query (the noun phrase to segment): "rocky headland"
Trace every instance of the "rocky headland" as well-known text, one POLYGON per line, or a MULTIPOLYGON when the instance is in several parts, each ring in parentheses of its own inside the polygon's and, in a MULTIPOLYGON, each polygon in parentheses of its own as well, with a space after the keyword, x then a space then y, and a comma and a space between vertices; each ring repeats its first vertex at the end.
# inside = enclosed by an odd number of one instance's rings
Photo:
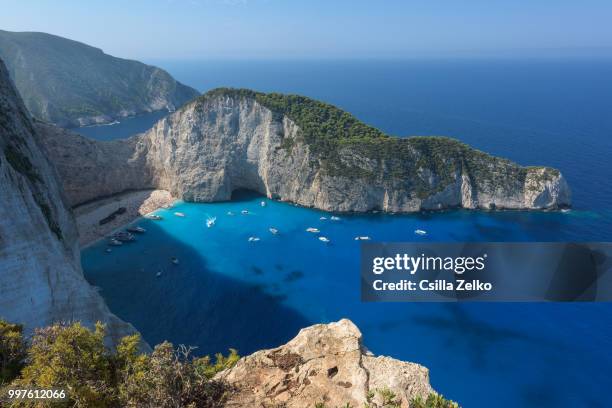
POLYGON ((270 198, 329 211, 360 212, 376 210, 388 212, 408 212, 454 208, 479 209, 557 209, 571 205, 570 189, 559 171, 548 167, 522 167, 508 160, 488 155, 453 139, 442 137, 391 137, 359 121, 350 114, 330 105, 300 96, 257 93, 249 90, 217 89, 202 96, 160 121, 149 131, 125 140, 106 142, 97 142, 43 123, 37 123, 42 145, 59 172, 70 204, 74 205, 131 189, 163 189, 180 199, 196 202, 230 200, 233 191, 240 189, 254 190, 270 198))
POLYGON ((374 407, 383 406, 379 393, 389 390, 395 394, 393 407, 408 408, 411 400, 420 397, 424 399, 434 390, 430 386, 428 369, 418 364, 405 362, 382 356, 375 356, 363 346, 361 332, 351 321, 344 319, 334 323, 315 325, 301 330, 297 336, 285 345, 272 349, 259 351, 238 361, 234 367, 218 374, 216 378, 226 381, 233 389, 226 407, 279 407, 294 408, 315 407, 317 403, 327 407, 374 407))
POLYGON ((173 111, 199 94, 196 90, 178 82, 162 69, 135 61, 113 57, 94 47, 58 36, 37 32, 12 32, 0 30, 0 56, 6 64, 9 72, 27 108, 34 117, 62 126, 72 127, 108 123, 127 117, 149 112, 163 110, 173 111))

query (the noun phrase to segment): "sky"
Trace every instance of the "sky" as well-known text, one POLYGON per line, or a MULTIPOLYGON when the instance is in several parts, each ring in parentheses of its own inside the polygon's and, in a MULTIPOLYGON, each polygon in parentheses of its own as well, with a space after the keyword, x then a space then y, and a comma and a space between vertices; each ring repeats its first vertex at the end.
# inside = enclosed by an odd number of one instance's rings
POLYGON ((293 0, 45 0, 0 0, 0 29, 11 31, 42 31, 81 41, 100 48, 112 55, 136 59, 289 58, 409 58, 415 56, 493 55, 587 55, 612 54, 612 0, 293 0))

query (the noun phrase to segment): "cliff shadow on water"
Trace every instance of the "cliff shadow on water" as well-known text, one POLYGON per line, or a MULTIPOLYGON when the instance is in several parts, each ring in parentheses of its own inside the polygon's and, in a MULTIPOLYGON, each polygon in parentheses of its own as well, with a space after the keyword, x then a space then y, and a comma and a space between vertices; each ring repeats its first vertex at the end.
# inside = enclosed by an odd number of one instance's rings
MULTIPOLYGON (((284 296, 278 289, 278 285, 268 284, 254 284, 229 277, 212 269, 198 252, 191 246, 175 238, 151 221, 145 221, 138 223, 146 227, 147 233, 138 236, 137 242, 113 248, 111 253, 105 253, 106 243, 100 243, 86 249, 82 261, 86 279, 93 285, 99 288, 110 309, 121 318, 133 324, 151 346, 167 340, 177 345, 181 344, 197 347, 194 354, 201 355, 225 352, 228 348, 236 348, 242 356, 260 349, 275 347, 286 342, 295 336, 300 329, 313 323, 296 310, 283 304, 284 296), (131 256, 116 256, 121 251, 129 251, 131 256), (179 260, 178 266, 171 263, 174 256, 179 260)), ((252 269, 244 274, 253 274, 252 269)))

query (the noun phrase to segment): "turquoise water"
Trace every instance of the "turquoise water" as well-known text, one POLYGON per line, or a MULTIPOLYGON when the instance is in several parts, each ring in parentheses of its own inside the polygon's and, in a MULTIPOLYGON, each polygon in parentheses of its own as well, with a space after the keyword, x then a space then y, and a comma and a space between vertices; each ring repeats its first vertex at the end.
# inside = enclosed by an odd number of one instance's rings
POLYGON ((319 220, 331 214, 264 199, 250 194, 240 194, 234 202, 207 204, 180 203, 174 209, 157 211, 164 220, 138 222, 149 230, 135 242, 106 253, 104 243, 86 249, 82 258, 88 281, 100 288, 112 311, 133 324, 152 345, 166 339, 176 343, 195 345, 200 353, 213 353, 233 346, 245 354, 264 347, 274 347, 292 338, 300 328, 313 323, 333 321, 347 316, 363 330, 366 345, 374 352, 424 364, 430 368, 433 386, 468 407, 488 406, 486 401, 497 400, 496 406, 588 406, 588 399, 603 396, 612 380, 612 330, 609 305, 549 304, 365 304, 360 301, 357 235, 369 235, 375 240, 399 241, 540 240, 571 240, 586 226, 601 223, 601 216, 586 212, 552 213, 505 212, 493 213, 459 211, 414 215, 342 215, 340 221, 319 220), (316 227, 332 241, 326 245, 305 229, 316 227), (208 217, 217 217, 215 226, 208 229, 205 222, 208 217), (416 228, 429 231, 424 237, 413 234, 416 228), (187 214, 184 218, 173 216, 175 210, 187 214), (247 241, 252 235, 261 238, 257 243, 247 241), (270 226, 279 229, 279 235, 269 233, 270 226), (170 262, 175 255, 180 261, 178 267, 170 262))
MULTIPOLYGON (((612 112, 609 97, 612 93, 612 60, 510 60, 412 61, 154 61, 181 81, 202 91, 222 85, 303 94, 336 104, 369 123, 396 135, 433 134, 450 135, 488 152, 509 158, 525 165, 553 165, 562 171, 573 189, 575 209, 569 213, 500 212, 492 213, 459 211, 402 216, 396 215, 342 216, 341 222, 320 221, 321 212, 273 202, 262 208, 260 198, 242 194, 237 202, 210 204, 180 204, 178 210, 188 215, 178 219, 165 210, 162 222, 142 221, 148 232, 136 243, 105 254, 101 245, 82 252, 86 278, 99 287, 114 312, 137 327, 152 345, 164 339, 197 346, 202 354, 237 347, 243 354, 287 341, 306 325, 349 317, 363 330, 366 344, 376 353, 418 362, 430 368, 433 387, 468 407, 605 407, 612 378, 612 304, 362 304, 359 300, 358 245, 353 237, 366 234, 379 241, 610 241, 612 237, 612 112), (303 230, 310 226, 319 228, 333 241, 327 246, 303 230), (209 230, 204 224, 207 216, 217 216, 217 225, 209 230), (413 231, 417 228, 428 230, 427 237, 417 237, 413 231), (273 237, 267 229, 273 225, 282 232, 273 237), (260 242, 248 243, 248 236, 259 235, 260 242), (182 260, 177 267, 170 263, 172 255, 182 260), (246 207, 252 214, 238 215, 246 207), (162 277, 154 277, 161 267, 162 277)), ((114 130, 92 137, 113 138, 143 131, 151 124, 144 118, 106 128, 114 130)))

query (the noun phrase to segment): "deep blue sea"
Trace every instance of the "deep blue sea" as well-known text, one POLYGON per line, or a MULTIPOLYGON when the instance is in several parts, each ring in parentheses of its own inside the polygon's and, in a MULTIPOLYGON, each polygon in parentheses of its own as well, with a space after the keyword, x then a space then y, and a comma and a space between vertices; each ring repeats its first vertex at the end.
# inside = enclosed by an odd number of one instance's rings
MULTIPOLYGON (((368 123, 396 135, 449 135, 481 149, 529 165, 550 165, 561 169, 573 189, 575 209, 568 213, 502 212, 494 213, 459 211, 411 215, 342 215, 341 221, 318 220, 324 213, 264 199, 241 191, 232 202, 209 204, 180 203, 175 209, 158 211, 165 220, 138 222, 148 230, 137 242, 105 253, 103 243, 83 250, 82 260, 87 279, 101 290, 112 311, 135 326, 152 345, 164 340, 198 346, 201 354, 236 348, 243 354, 284 343, 306 325, 349 317, 363 330, 365 343, 373 352, 423 364, 429 368, 432 384, 438 391, 468 407, 605 407, 612 378, 612 304, 500 303, 474 304, 363 304, 359 298, 359 247, 353 237, 367 234, 377 241, 610 241, 612 237, 612 102, 612 60, 548 60, 376 61, 249 61, 203 62, 153 61, 187 84, 203 91, 220 86, 248 87, 256 90, 301 93, 338 105, 368 123), (332 242, 327 246, 305 231, 310 226, 319 228, 332 242), (216 226, 207 229, 205 219, 216 215, 216 226), (413 234, 417 228, 429 231, 425 238, 413 234), (274 237, 267 228, 277 227, 281 233, 274 237), (186 218, 173 217, 174 210, 186 213, 186 218), (169 261, 174 255, 181 260, 177 267, 169 261), (250 235, 262 238, 257 242, 247 242, 250 235), (241 209, 249 209, 250 215, 240 215, 241 209)), ((93 138, 112 139, 145 130, 155 119, 144 115, 120 125, 79 129, 93 138)))

